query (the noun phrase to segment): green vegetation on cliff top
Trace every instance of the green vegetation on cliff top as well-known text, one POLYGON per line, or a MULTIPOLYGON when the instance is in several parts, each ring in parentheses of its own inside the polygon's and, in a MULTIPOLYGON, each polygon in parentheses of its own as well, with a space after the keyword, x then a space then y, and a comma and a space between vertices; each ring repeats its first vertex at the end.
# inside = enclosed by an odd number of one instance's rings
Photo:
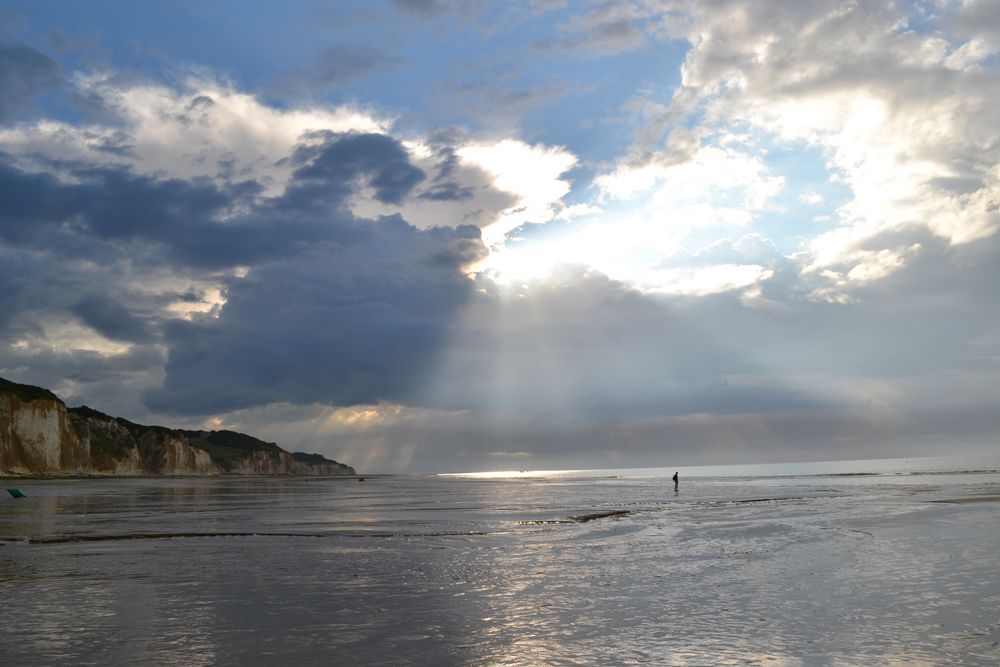
POLYGON ((293 459, 297 462, 305 463, 313 465, 318 465, 330 464, 337 463, 319 454, 314 453, 294 452, 292 454, 293 459))
POLYGON ((22 402, 29 402, 37 400, 49 400, 61 403, 63 402, 52 392, 44 388, 31 385, 15 383, 0 377, 0 392, 6 392, 11 393, 18 397, 22 402))
POLYGON ((272 457, 276 457, 282 450, 277 444, 266 442, 245 434, 226 430, 216 431, 196 431, 188 430, 183 432, 191 445, 207 451, 215 463, 224 469, 229 470, 236 464, 238 460, 246 458, 252 452, 261 451, 269 453, 272 457))
POLYGON ((72 415, 76 415, 87 418, 114 422, 126 429, 135 437, 146 431, 157 431, 168 434, 176 431, 167 427, 141 425, 120 417, 115 417, 101 412, 88 406, 84 405, 79 407, 69 408, 66 410, 72 415))

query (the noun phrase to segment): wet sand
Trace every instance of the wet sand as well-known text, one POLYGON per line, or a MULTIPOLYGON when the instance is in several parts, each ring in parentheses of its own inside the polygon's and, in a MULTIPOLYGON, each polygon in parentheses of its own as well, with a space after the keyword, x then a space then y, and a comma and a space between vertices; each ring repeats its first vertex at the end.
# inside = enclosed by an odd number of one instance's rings
POLYGON ((528 664, 773 665, 997 665, 1000 656, 1000 478, 965 476, 686 480, 675 497, 670 480, 640 479, 489 481, 383 478, 362 485, 276 479, 51 481, 32 485, 28 498, 0 502, 1 664, 209 664, 522 665, 528 664))

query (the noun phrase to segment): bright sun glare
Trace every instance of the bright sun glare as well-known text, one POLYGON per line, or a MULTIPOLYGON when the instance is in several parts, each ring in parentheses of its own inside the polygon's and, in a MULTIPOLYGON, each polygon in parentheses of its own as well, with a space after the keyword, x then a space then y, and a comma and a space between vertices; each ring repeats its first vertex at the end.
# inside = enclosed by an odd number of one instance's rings
POLYGON ((478 479, 530 478, 548 477, 569 475, 580 472, 580 470, 509 470, 505 471, 488 471, 457 473, 441 473, 437 476, 444 477, 478 479))

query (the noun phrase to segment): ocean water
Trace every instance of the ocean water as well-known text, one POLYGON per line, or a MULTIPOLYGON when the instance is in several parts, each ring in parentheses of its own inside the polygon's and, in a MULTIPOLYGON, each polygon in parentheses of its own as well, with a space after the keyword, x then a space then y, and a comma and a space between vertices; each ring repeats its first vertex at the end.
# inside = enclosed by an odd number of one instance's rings
POLYGON ((506 476, 376 476, 365 479, 203 479, 5 480, 28 497, 0 499, 0 664, 335 665, 1000 665, 1000 456, 680 469, 680 488, 675 494, 668 470, 516 472, 506 476))

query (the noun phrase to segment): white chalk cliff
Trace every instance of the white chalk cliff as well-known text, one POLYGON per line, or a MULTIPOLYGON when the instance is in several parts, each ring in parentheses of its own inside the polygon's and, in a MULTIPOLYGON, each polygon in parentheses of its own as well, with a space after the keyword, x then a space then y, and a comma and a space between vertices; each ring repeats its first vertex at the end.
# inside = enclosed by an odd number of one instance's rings
POLYGON ((0 474, 15 475, 53 474, 166 475, 216 475, 220 474, 285 475, 355 475, 353 468, 315 454, 290 453, 277 446, 244 434, 227 431, 188 431, 136 424, 124 419, 109 416, 87 407, 69 408, 57 397, 46 389, 16 383, 0 378, 0 474))

